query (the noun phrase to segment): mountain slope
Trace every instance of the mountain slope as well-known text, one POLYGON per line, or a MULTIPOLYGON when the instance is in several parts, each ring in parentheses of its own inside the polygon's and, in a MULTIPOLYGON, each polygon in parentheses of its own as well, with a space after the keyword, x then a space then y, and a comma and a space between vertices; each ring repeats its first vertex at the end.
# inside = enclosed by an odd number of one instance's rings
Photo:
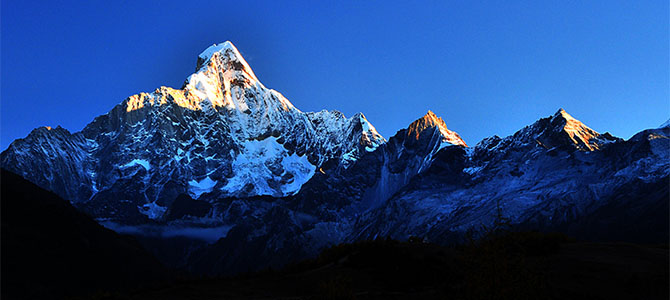
POLYGON ((2 188, 2 299, 37 299, 70 297, 101 291, 133 288, 166 279, 170 276, 164 267, 132 238, 120 235, 97 224, 94 220, 78 211, 68 203, 53 193, 44 190, 17 175, 3 169, 0 176, 2 188))
POLYGON ((357 230, 354 226, 359 215, 378 207, 432 163, 436 153, 446 148, 463 151, 464 144, 455 132, 448 131, 443 121, 432 113, 428 112, 405 129, 401 130, 374 151, 365 153, 350 168, 316 173, 297 194, 280 199, 257 198, 249 199, 229 199, 217 202, 215 211, 225 211, 223 221, 234 226, 227 235, 211 245, 192 253, 190 266, 195 273, 227 274, 248 271, 251 266, 270 266, 277 268, 289 261, 318 254, 321 249, 344 241, 353 232, 357 230))

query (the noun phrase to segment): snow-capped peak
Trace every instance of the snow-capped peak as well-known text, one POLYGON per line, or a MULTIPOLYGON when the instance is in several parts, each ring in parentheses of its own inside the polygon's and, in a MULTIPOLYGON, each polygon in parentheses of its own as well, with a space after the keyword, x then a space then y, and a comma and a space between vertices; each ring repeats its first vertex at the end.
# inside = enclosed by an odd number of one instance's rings
MULTIPOLYGON (((228 41, 223 43, 210 46, 199 55, 197 72, 188 77, 184 90, 187 96, 192 96, 198 104, 196 108, 202 109, 223 107, 229 110, 236 110, 243 112, 250 110, 249 103, 247 103, 245 94, 251 91, 255 94, 264 94, 271 91, 265 88, 258 80, 254 73, 235 46, 228 41)), ((287 100, 278 97, 285 109, 289 109, 293 107, 287 100)))
POLYGON ((370 152, 374 151, 377 147, 386 142, 386 140, 378 133, 376 129, 367 119, 362 113, 359 113, 354 116, 354 120, 357 116, 359 121, 362 128, 362 132, 361 141, 367 144, 366 148, 365 146, 366 151, 370 152))
POLYGON ((193 110, 218 111, 222 108, 228 111, 236 111, 247 114, 253 111, 255 107, 272 105, 272 109, 287 110, 297 110, 291 103, 278 92, 266 88, 258 79, 248 64, 237 49, 230 41, 212 45, 199 54, 196 72, 188 77, 182 89, 179 90, 163 86, 152 93, 142 93, 129 97, 126 103, 126 111, 128 112, 148 106, 160 105, 173 102, 179 106, 193 110), (247 95, 254 95, 252 98, 247 95))
POLYGON ((563 108, 559 108, 559 109, 552 117, 552 119, 557 118, 574 121, 581 123, 581 122, 576 119, 566 112, 563 108))
POLYGON ((598 145, 590 141, 597 138, 601 135, 594 130, 588 127, 578 120, 573 117, 561 108, 551 117, 551 124, 555 126, 556 130, 565 132, 571 140, 573 144, 592 150, 598 149, 598 145))
POLYGON ((663 128, 670 127, 670 119, 667 120, 667 121, 662 124, 661 124, 659 128, 663 128))
POLYGON ((433 112, 429 110, 424 116, 416 120, 409 125, 407 133, 407 136, 416 139, 418 139, 422 132, 427 129, 432 128, 438 128, 440 132, 443 137, 443 142, 447 142, 456 145, 467 147, 466 143, 462 139, 457 133, 448 129, 445 123, 441 117, 436 116, 433 112))
POLYGON ((258 81, 258 80, 246 61, 240 53, 238 49, 229 41, 225 41, 225 42, 217 44, 212 45, 199 54, 198 58, 203 60, 201 62, 199 61, 198 67, 206 66, 215 55, 220 55, 222 59, 223 59, 232 63, 234 68, 244 70, 253 80, 258 81), (234 65, 237 63, 241 64, 237 66, 234 65))
POLYGON ((239 52, 235 46, 229 41, 225 41, 225 42, 217 44, 213 44, 199 54, 199 57, 204 59, 207 60, 212 57, 213 54, 217 52, 223 52, 227 49, 231 50, 235 53, 239 55, 239 52))
POLYGON ((548 118, 543 118, 527 128, 533 132, 533 139, 537 142, 546 147, 567 146, 571 146, 583 151, 591 151, 600 149, 602 145, 615 141, 619 139, 610 135, 609 133, 601 134, 592 129, 573 117, 561 108, 552 116, 548 118))
MULTIPOLYGON (((349 119, 339 112, 329 111, 305 113, 296 108, 278 92, 262 85, 240 53, 230 41, 212 45, 199 54, 196 72, 190 75, 181 89, 162 87, 151 93, 142 93, 127 98, 111 115, 118 116, 126 122, 116 122, 116 118, 100 117, 97 123, 87 127, 87 138, 97 138, 101 129, 113 128, 124 134, 110 135, 125 147, 123 153, 144 152, 146 143, 154 143, 158 153, 146 159, 150 168, 143 168, 151 175, 163 172, 158 178, 176 169, 182 170, 189 179, 188 188, 194 198, 207 194, 219 194, 238 197, 269 195, 280 197, 296 193, 307 180, 320 168, 348 168, 367 152, 372 152, 386 141, 361 113, 349 119)), ((146 158, 123 157, 123 162, 146 158)), ((134 163, 125 169, 136 169, 134 163)), ((106 144, 107 140, 98 143, 106 144)))

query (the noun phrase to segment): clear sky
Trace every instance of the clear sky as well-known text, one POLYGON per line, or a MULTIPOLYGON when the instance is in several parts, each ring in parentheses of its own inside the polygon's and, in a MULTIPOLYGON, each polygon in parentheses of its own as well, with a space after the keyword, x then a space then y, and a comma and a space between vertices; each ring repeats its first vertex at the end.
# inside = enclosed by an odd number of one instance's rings
POLYGON ((74 133, 130 95, 164 85, 178 88, 194 70, 197 55, 209 45, 231 39, 244 56, 266 87, 278 90, 303 112, 335 108, 350 116, 361 110, 386 138, 430 110, 443 117, 449 128, 458 132, 470 146, 491 135, 506 136, 542 117, 551 115, 561 107, 594 129, 627 138, 640 130, 660 125, 670 117, 669 42, 668 1, 443 1, 408 3, 411 1, 302 1, 45 1, 3 0, 1 15, 1 97, 0 146, 4 150, 12 140, 26 136, 34 127, 61 125, 74 133))

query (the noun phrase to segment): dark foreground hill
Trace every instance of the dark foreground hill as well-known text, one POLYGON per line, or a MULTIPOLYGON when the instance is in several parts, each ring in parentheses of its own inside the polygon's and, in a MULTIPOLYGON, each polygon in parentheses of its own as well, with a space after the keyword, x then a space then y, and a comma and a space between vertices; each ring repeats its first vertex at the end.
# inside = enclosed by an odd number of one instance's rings
POLYGON ((449 248, 414 240, 403 242, 383 239, 336 246, 325 250, 318 258, 290 266, 280 271, 269 271, 231 278, 185 281, 159 289, 118 297, 124 299, 383 299, 668 299, 668 245, 660 246, 613 243, 574 242, 559 234, 532 233, 510 233, 489 237, 457 247, 449 248))
POLYGON ((126 290, 144 286, 167 278, 168 274, 163 266, 150 254, 143 249, 132 237, 120 235, 103 227, 86 215, 78 211, 67 202, 53 193, 44 190, 13 173, 2 170, 1 177, 1 260, 2 299, 55 299, 94 294, 112 290, 126 290))

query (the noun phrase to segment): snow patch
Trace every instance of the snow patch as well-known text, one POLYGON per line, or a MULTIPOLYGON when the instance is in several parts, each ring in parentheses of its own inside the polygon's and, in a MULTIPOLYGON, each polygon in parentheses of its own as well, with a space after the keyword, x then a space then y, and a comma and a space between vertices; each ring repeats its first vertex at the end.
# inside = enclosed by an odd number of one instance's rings
POLYGON ((212 191, 215 186, 218 182, 214 180, 213 181, 210 177, 206 177, 200 181, 192 180, 188 182, 189 184, 189 193, 194 196, 193 197, 194 199, 198 199, 203 193, 207 193, 212 191))
POLYGON ((437 150, 434 152, 436 153, 440 151, 442 149, 450 146, 454 146, 458 145, 451 142, 452 141, 447 141, 443 140, 439 145, 437 150))
POLYGON ((359 116, 359 120, 361 124, 362 128, 362 133, 363 139, 369 143, 364 149, 368 152, 372 152, 376 150, 381 144, 385 143, 385 139, 378 133, 376 129, 365 117, 362 113, 359 116))
MULTIPOLYGON (((343 160, 345 160, 353 162, 357 160, 356 151, 355 147, 348 152, 342 155, 343 160)), ((366 149, 367 151, 367 146, 366 149)))
POLYGON ((121 166, 121 168, 125 168, 137 165, 141 165, 143 167, 148 171, 151 169, 150 164, 147 160, 143 159, 133 159, 132 161, 126 164, 121 166))
POLYGON ((243 190, 246 186, 251 185, 252 195, 267 195, 284 196, 297 193, 303 184, 307 182, 314 174, 316 167, 309 162, 306 155, 300 156, 295 153, 289 155, 287 150, 278 142, 276 137, 269 137, 260 141, 254 139, 243 144, 242 152, 237 155, 233 163, 233 171, 234 177, 230 178, 222 190, 231 194, 243 190))
POLYGON ((302 185, 308 181, 313 175, 316 168, 314 165, 310 164, 308 160, 306 155, 299 156, 294 153, 291 156, 285 157, 282 161, 282 165, 285 171, 286 172, 290 172, 293 176, 292 181, 288 183, 281 186, 282 193, 285 195, 292 195, 297 193, 301 189, 302 185))
POLYGON ((155 220, 159 218, 167 211, 167 207, 164 207, 159 205, 154 202, 153 202, 142 205, 143 206, 138 206, 139 212, 145 215, 150 218, 150 219, 155 220))
POLYGON ((471 175, 472 175, 480 171, 483 168, 480 166, 478 167, 468 167, 463 169, 463 172, 468 174, 471 175))

